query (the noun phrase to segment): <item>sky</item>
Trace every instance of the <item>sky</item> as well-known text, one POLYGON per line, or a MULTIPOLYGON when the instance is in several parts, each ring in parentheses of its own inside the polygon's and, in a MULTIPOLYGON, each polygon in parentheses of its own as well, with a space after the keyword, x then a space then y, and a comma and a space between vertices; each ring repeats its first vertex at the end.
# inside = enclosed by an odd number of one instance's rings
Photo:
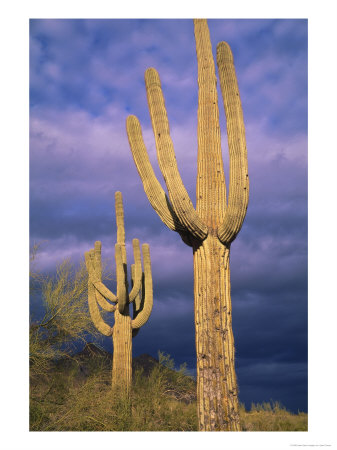
MULTIPOLYGON (((188 193, 195 205, 197 142, 197 64, 192 20, 113 19, 109 20, 31 19, 30 27, 30 241, 41 244, 36 266, 40 270, 50 274, 67 257, 77 265, 97 239, 102 242, 102 253, 113 269, 113 252, 116 236, 114 193, 119 190, 123 193, 128 262, 132 263, 131 244, 133 237, 150 245, 154 290, 154 305, 150 319, 133 341, 134 357, 145 352, 156 357, 158 349, 171 355, 177 365, 185 362, 193 374, 195 367, 193 300, 193 254, 177 234, 165 227, 147 200, 129 148, 125 124, 128 114, 134 114, 140 119, 148 152, 158 179, 164 184, 158 165, 146 97, 143 72, 149 67, 155 67, 160 74, 179 170, 188 193)), ((247 214, 242 229, 231 247, 231 276, 236 365, 240 400, 249 408, 252 402, 279 401, 291 411, 307 411, 307 299, 308 141, 308 32, 306 19, 214 19, 208 21, 214 56, 217 42, 224 40, 230 44, 234 57, 245 121, 250 182, 250 198, 247 214)), ((225 119, 219 92, 220 121, 225 172, 228 181, 228 155, 225 119)), ((104 338, 100 343, 107 351, 112 351, 111 338, 104 338)))

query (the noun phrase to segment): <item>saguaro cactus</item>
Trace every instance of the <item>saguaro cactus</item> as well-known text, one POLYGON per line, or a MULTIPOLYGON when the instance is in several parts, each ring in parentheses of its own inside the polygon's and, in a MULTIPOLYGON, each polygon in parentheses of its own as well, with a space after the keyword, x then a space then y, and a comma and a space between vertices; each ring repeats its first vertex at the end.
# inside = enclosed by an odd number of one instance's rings
POLYGON ((113 342, 112 386, 117 385, 128 393, 131 384, 132 376, 132 338, 147 321, 151 313, 153 304, 153 295, 151 265, 149 247, 148 243, 142 245, 144 272, 142 268, 139 239, 132 240, 135 264, 131 265, 131 278, 132 288, 130 292, 128 287, 127 264, 125 241, 124 216, 121 192, 115 192, 116 221, 117 225, 117 241, 115 248, 117 291, 115 296, 102 282, 101 248, 101 242, 96 241, 94 248, 84 254, 88 273, 88 300, 91 317, 97 329, 106 336, 112 336, 113 342), (99 310, 99 306, 106 311, 114 312, 114 326, 112 327, 104 321, 99 310), (131 319, 129 312, 129 304, 133 302, 133 319, 131 319))
POLYGON ((198 104, 198 163, 195 210, 181 179, 169 131, 169 125, 159 75, 153 67, 146 70, 145 79, 148 102, 156 144, 159 165, 167 187, 168 198, 155 176, 146 151, 138 119, 134 116, 127 117, 127 132, 134 159, 146 193, 151 204, 164 223, 171 229, 179 233, 184 242, 193 247, 194 261, 194 294, 197 366, 198 415, 200 430, 240 430, 237 384, 234 363, 234 342, 232 330, 229 256, 231 244, 240 230, 247 210, 249 188, 245 134, 241 104, 231 49, 227 43, 221 41, 217 47, 217 63, 226 117, 230 162, 229 194, 227 199, 221 150, 218 103, 215 70, 207 21, 199 19, 194 21, 198 68, 199 99, 198 104))

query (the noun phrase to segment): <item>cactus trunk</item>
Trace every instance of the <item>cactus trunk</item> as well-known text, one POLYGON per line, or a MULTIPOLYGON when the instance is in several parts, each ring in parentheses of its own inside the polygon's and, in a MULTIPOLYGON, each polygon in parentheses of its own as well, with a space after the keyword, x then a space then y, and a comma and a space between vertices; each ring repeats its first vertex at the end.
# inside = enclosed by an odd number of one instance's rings
POLYGON ((194 279, 195 317, 197 369, 197 390, 199 427, 199 431, 231 430, 236 431, 240 430, 238 407, 238 397, 234 363, 234 343, 232 329, 232 321, 230 287, 229 250, 218 240, 217 236, 209 235, 202 243, 194 245, 194 279))
POLYGON ((113 353, 112 378, 112 385, 115 387, 120 387, 124 391, 129 393, 132 379, 132 334, 131 319, 129 314, 120 314, 117 308, 115 314, 115 322, 112 335, 114 352, 113 353))

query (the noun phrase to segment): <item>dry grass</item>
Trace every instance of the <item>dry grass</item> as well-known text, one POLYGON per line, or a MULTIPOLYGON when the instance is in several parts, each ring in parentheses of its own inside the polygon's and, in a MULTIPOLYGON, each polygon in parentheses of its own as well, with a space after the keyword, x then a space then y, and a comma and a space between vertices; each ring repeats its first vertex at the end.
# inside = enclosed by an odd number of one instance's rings
POLYGON ((195 404, 193 400, 195 388, 193 379, 184 375, 183 371, 174 372, 162 365, 153 369, 149 376, 144 376, 140 369, 134 374, 132 394, 127 397, 115 389, 111 389, 111 372, 104 363, 103 359, 97 363, 97 367, 90 367, 90 374, 88 378, 81 377, 78 364, 75 360, 69 363, 66 371, 57 369, 46 379, 35 380, 31 385, 30 416, 30 430, 59 431, 177 431, 197 430, 197 424, 195 404))
MULTIPOLYGON (((161 364, 154 367, 147 377, 140 369, 134 373, 131 396, 127 397, 115 389, 111 389, 111 361, 107 362, 102 355, 91 359, 87 377, 81 373, 81 363, 75 359, 69 360, 66 364, 56 365, 53 371, 47 376, 31 382, 30 417, 30 430, 41 431, 198 431, 195 393, 195 381, 187 375, 183 366, 179 371, 173 371, 169 357, 161 355, 161 364)), ((307 413, 292 414, 277 404, 265 403, 261 405, 252 405, 252 410, 247 412, 241 404, 240 412, 243 431, 307 431, 307 413)))
POLYGON ((241 405, 240 410, 241 423, 243 431, 308 431, 308 414, 301 412, 294 414, 288 411, 277 402, 270 402, 272 403, 252 404, 251 411, 246 411, 243 405, 241 405))

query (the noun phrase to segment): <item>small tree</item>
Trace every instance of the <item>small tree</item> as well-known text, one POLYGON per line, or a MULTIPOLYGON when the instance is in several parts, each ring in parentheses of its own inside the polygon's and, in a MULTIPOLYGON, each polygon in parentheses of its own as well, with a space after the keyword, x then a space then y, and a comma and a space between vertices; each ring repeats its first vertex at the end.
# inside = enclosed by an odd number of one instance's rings
POLYGON ((79 341, 87 342, 88 335, 96 337, 98 333, 92 323, 87 304, 87 290, 88 278, 85 265, 82 261, 78 270, 67 259, 59 265, 54 276, 42 275, 34 269, 34 263, 38 249, 38 245, 34 245, 31 252, 30 283, 32 295, 40 292, 44 314, 42 319, 36 320, 31 313, 30 324, 30 373, 32 377, 46 374, 52 361, 62 357, 70 356, 74 349, 74 342, 79 341))

